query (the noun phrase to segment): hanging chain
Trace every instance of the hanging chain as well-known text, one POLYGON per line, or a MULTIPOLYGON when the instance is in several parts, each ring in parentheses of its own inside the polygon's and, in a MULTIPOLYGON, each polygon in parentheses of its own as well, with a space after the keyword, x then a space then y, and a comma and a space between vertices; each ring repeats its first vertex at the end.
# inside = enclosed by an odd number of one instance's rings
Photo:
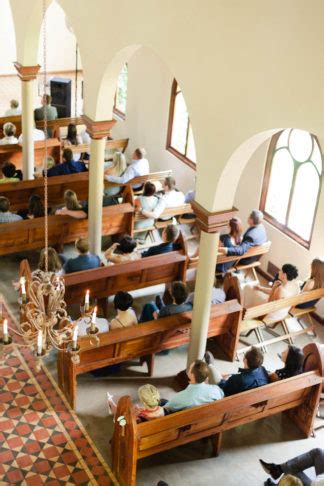
POLYGON ((78 87, 78 44, 76 41, 76 52, 75 71, 75 118, 77 118, 77 105, 78 87))
MULTIPOLYGON (((44 107, 44 131, 45 135, 44 152, 44 190, 45 232, 45 271, 48 272, 48 174, 48 145, 47 141, 48 137, 48 120, 47 103, 44 107)), ((46 94, 47 80, 47 29, 46 20, 47 4, 47 0, 43 0, 43 96, 47 95, 46 94)))

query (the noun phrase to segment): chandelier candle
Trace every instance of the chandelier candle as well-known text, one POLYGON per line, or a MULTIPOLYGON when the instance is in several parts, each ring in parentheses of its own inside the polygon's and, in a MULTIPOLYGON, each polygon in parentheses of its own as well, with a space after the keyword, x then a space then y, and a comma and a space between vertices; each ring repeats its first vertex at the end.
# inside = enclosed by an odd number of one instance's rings
POLYGON ((8 328, 8 322, 6 318, 3 323, 3 341, 6 345, 9 341, 8 328))
POLYGON ((26 290, 25 281, 26 283, 25 277, 21 277, 20 280, 20 285, 21 293, 22 303, 26 303, 27 299, 26 290))
POLYGON ((72 344, 72 350, 75 351, 78 349, 77 341, 78 335, 78 326, 75 326, 73 331, 72 344))
POLYGON ((43 343, 43 334, 41 330, 39 330, 37 338, 37 355, 42 355, 43 343))
POLYGON ((90 290, 86 290, 85 301, 85 310, 86 312, 89 311, 90 305, 90 290))
POLYGON ((97 310, 97 306, 95 306, 94 309, 92 316, 91 323, 91 332, 94 333, 95 333, 96 329, 96 320, 97 310))

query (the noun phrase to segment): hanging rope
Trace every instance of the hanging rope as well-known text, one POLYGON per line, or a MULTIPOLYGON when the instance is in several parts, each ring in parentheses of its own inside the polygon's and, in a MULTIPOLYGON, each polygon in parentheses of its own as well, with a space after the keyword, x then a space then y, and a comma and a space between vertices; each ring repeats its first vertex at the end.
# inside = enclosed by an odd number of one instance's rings
MULTIPOLYGON (((44 152, 44 194, 45 228, 45 271, 48 272, 48 179, 47 175, 48 171, 48 145, 47 141, 48 135, 48 120, 47 103, 44 110, 44 131, 45 135, 44 152)), ((47 80, 47 29, 46 20, 47 4, 47 0, 43 0, 43 96, 47 95, 46 94, 47 80)))
POLYGON ((76 52, 75 71, 75 108, 74 113, 76 119, 77 117, 77 104, 78 86, 78 44, 76 41, 76 52))

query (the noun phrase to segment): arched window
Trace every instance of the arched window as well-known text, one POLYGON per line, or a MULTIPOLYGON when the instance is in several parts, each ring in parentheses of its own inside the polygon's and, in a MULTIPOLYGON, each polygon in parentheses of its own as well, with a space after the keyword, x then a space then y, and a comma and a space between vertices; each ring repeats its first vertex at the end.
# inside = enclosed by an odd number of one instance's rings
POLYGON ((180 87, 174 78, 172 86, 170 104, 169 121, 167 139, 167 144, 166 148, 174 155, 176 156, 192 168, 196 168, 196 155, 195 146, 191 124, 185 101, 180 87))
POLYGON ((308 132, 297 129, 287 129, 274 136, 270 144, 263 183, 260 208, 264 213, 265 219, 302 245, 309 249, 321 189, 322 161, 321 151, 316 137, 308 132))
POLYGON ((118 77, 117 86, 114 103, 114 113, 125 120, 126 113, 127 97, 128 73, 128 64, 126 63, 123 67, 118 77))

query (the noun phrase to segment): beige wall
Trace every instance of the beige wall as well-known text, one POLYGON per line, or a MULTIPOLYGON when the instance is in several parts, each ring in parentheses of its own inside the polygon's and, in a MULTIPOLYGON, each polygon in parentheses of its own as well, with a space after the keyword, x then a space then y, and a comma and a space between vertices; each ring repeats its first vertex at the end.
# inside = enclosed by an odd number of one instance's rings
POLYGON ((168 123, 171 86, 174 77, 165 64, 150 50, 146 48, 140 48, 131 58, 128 64, 129 76, 126 120, 117 117, 117 122, 113 130, 113 138, 131 138, 126 155, 130 156, 134 148, 141 146, 146 148, 152 171, 172 169, 178 188, 185 191, 193 188, 194 184, 195 171, 190 168, 165 149, 168 123))

